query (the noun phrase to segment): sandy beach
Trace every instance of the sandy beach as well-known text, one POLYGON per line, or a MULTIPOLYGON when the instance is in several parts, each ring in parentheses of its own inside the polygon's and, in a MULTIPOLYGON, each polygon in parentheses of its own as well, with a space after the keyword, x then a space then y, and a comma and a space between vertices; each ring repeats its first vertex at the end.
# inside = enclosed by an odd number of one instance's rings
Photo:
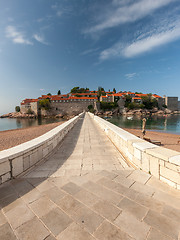
MULTIPOLYGON (((180 135, 167 133, 163 133, 154 131, 150 131, 146 130, 146 134, 145 137, 147 138, 151 138, 149 139, 159 141, 161 142, 161 146, 167 148, 180 152, 180 142, 178 144, 178 140, 180 141, 180 135)), ((135 129, 123 129, 133 134, 142 138, 142 134, 141 130, 135 129)))
POLYGON ((64 122, 56 122, 58 123, 54 123, 37 126, 33 127, 18 129, 4 131, 0 131, 0 151, 10 148, 15 146, 33 139, 40 136, 58 126, 64 122))
MULTIPOLYGON (((57 122, 59 123, 54 123, 32 127, 27 128, 10 130, 4 131, 0 131, 0 151, 10 148, 15 146, 33 139, 40 136, 54 128, 63 123, 64 122, 57 122)), ((162 146, 170 149, 175 150, 180 152, 180 141, 178 144, 178 140, 180 140, 180 135, 165 133, 158 132, 154 131, 146 131, 146 137, 151 139, 152 140, 156 140, 161 142, 162 146)), ((123 129, 133 134, 142 138, 142 134, 141 130, 133 129, 123 129)))

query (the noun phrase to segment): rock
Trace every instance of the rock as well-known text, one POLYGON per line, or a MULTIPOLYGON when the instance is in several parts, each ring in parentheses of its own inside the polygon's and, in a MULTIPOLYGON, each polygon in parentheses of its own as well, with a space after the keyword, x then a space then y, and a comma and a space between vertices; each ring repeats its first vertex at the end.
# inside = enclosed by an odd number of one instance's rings
POLYGON ((167 109, 165 109, 164 113, 167 114, 171 114, 173 112, 171 110, 167 109))

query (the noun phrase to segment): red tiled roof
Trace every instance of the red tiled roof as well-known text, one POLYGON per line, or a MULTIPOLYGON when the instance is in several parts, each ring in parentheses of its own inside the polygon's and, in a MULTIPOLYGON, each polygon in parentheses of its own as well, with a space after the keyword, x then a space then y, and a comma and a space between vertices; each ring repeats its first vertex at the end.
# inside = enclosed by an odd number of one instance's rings
POLYGON ((146 94, 134 94, 139 97, 146 96, 148 95, 146 94))
POLYGON ((133 99, 140 100, 142 99, 139 97, 133 97, 133 99))
POLYGON ((38 99, 24 99, 21 103, 21 105, 24 105, 28 103, 34 102, 38 102, 38 99))
POLYGON ((114 93, 113 96, 121 96, 125 95, 125 93, 114 93))
POLYGON ((151 95, 156 98, 162 98, 162 97, 156 94, 151 95))
POLYGON ((72 93, 73 97, 75 95, 95 95, 96 97, 97 93, 72 93))

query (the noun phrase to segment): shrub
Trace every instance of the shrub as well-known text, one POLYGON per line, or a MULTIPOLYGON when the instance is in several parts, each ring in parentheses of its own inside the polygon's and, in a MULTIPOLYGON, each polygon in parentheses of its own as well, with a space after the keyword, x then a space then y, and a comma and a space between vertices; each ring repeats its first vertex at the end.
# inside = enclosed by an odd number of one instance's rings
POLYGON ((16 112, 20 112, 20 107, 18 106, 16 106, 15 109, 16 112))
POLYGON ((27 111, 27 114, 33 114, 34 113, 30 107, 27 111))
POLYGON ((46 110, 50 110, 50 100, 48 99, 42 99, 44 100, 40 100, 39 103, 40 107, 46 110))
POLYGON ((117 107, 118 107, 118 106, 117 102, 100 102, 100 108, 105 111, 107 110, 111 110, 117 107))

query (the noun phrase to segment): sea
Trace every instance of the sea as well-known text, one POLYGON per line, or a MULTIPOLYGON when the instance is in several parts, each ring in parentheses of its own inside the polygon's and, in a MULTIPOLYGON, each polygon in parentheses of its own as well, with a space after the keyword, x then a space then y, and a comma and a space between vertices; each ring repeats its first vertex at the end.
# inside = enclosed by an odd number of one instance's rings
MULTIPOLYGON (((147 121, 146 122, 146 129, 149 130, 167 133, 171 133, 180 135, 180 114, 178 115, 167 115, 157 116, 157 115, 146 117, 147 121)), ((136 116, 126 116, 122 115, 120 116, 114 116, 111 118, 107 118, 106 120, 110 122, 119 127, 124 128, 141 129, 142 127, 142 117, 136 116)))
MULTIPOLYGON (((148 130, 163 132, 176 134, 180 134, 180 115, 164 115, 162 116, 151 116, 147 117, 146 128, 148 130)), ((0 131, 24 128, 35 126, 52 123, 63 121, 65 121, 63 119, 49 118, 26 119, 15 118, 0 118, 0 131)), ((111 118, 106 118, 106 120, 122 128, 142 129, 142 117, 136 116, 126 116, 122 115, 120 116, 114 116, 111 118)))
POLYGON ((41 125, 53 123, 64 121, 64 119, 52 118, 39 118, 35 119, 17 118, 0 118, 0 131, 10 130, 15 129, 31 127, 41 125))

